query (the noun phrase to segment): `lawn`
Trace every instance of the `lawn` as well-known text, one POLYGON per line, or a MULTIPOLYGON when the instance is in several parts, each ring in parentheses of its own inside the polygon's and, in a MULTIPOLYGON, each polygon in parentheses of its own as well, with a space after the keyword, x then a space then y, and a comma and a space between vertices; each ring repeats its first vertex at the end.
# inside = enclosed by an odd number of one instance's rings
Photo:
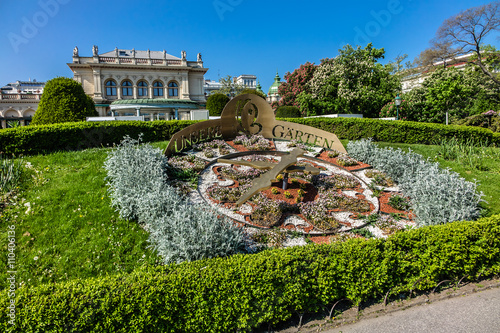
MULTIPOLYGON (((155 253, 148 249, 147 234, 136 222, 122 220, 111 206, 107 195, 106 176, 103 164, 109 149, 102 148, 25 157, 25 161, 30 162, 38 173, 32 172, 37 178, 36 182, 32 182, 13 199, 13 205, 4 208, 0 215, 1 231, 2 261, 7 262, 7 227, 14 224, 16 228, 16 281, 22 284, 33 286, 43 283, 50 283, 69 279, 111 275, 120 272, 130 272, 143 265, 154 265, 159 261, 155 253)), ((383 147, 391 146, 396 148, 409 149, 439 162, 442 167, 449 167, 468 180, 476 179, 480 182, 479 189, 485 193, 484 215, 500 214, 500 158, 498 150, 484 162, 486 170, 472 169, 457 162, 444 160, 438 156, 439 146, 434 146, 378 143, 383 147)), ((0 288, 4 289, 7 283, 5 269, 0 274, 0 288)), ((162 149, 166 148, 167 142, 158 142, 153 145, 162 149)))

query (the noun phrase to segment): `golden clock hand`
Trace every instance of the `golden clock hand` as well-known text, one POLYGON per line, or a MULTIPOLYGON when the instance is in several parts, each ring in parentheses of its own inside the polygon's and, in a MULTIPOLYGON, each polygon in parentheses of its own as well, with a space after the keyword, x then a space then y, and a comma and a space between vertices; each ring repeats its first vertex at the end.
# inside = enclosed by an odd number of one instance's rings
MULTIPOLYGON (((277 163, 268 162, 264 161, 254 161, 236 160, 224 159, 220 158, 216 162, 238 165, 249 166, 258 169, 263 170, 267 170, 271 169, 277 165, 277 163)), ((308 173, 316 175, 320 173, 320 169, 313 167, 309 165, 303 166, 299 166, 293 165, 286 168, 283 172, 288 173, 297 172, 308 173)))
POLYGON ((289 154, 282 157, 280 162, 275 165, 270 171, 261 175, 253 181, 252 186, 249 190, 243 194, 241 198, 236 202, 236 206, 238 207, 249 199, 254 195, 260 191, 266 189, 270 187, 274 179, 289 166, 296 163, 299 156, 303 156, 306 152, 305 150, 298 148, 294 148, 289 154))
POLYGON ((249 166, 258 169, 264 170, 268 169, 272 169, 277 164, 275 163, 263 161, 253 161, 239 160, 235 160, 223 159, 221 158, 217 160, 217 162, 238 165, 249 166))

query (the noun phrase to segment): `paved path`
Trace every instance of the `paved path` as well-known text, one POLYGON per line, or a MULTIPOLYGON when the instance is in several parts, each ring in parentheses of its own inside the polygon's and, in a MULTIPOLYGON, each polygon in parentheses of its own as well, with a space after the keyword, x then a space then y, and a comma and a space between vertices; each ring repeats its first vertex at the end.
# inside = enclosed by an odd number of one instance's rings
POLYGON ((409 308, 405 310, 384 314, 376 318, 362 319, 358 322, 321 332, 332 333, 397 333, 471 333, 500 333, 500 288, 496 287, 467 295, 438 301, 409 308))

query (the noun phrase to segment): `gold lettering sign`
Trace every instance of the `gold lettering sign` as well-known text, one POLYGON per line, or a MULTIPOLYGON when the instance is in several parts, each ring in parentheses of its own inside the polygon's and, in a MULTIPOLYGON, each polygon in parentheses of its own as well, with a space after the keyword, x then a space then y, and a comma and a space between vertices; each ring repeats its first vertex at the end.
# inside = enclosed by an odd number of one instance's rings
POLYGON ((276 120, 271 106, 261 97, 254 94, 244 94, 236 97, 226 104, 222 112, 220 119, 204 121, 199 123, 194 124, 178 132, 173 135, 165 151, 165 155, 169 156, 174 153, 184 150, 199 142, 220 138, 226 140, 230 140, 241 134, 259 134, 268 139, 276 139, 291 140, 293 139, 345 153, 346 151, 342 144, 335 134, 305 125, 276 120))

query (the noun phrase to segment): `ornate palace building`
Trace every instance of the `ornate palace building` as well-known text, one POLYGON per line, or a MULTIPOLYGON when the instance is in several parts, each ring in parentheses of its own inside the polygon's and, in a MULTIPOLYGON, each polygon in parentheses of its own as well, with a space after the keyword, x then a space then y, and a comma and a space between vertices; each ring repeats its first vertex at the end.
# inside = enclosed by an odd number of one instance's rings
POLYGON ((204 75, 208 69, 203 67, 203 61, 199 52, 196 61, 187 61, 186 52, 182 50, 180 59, 163 51, 147 51, 119 49, 104 53, 99 53, 97 45, 92 47, 92 57, 80 57, 77 46, 73 51, 73 62, 67 64, 74 74, 74 79, 82 84, 86 94, 92 97, 95 103, 99 116, 123 116, 127 115, 144 116, 146 120, 166 119, 164 120, 177 119, 186 120, 191 118, 191 111, 205 108, 204 83, 204 75))

